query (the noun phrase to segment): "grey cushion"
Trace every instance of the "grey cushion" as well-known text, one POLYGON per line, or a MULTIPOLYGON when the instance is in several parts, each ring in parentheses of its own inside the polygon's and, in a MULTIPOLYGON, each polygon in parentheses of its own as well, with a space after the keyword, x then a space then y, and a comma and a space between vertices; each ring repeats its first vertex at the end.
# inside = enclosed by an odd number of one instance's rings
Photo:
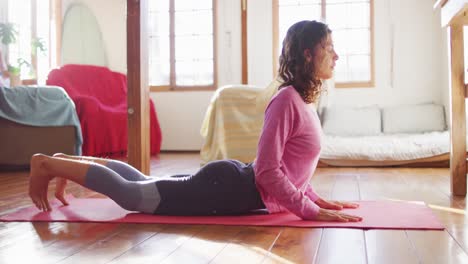
POLYGON ((432 104, 421 104, 419 105, 405 105, 386 107, 382 109, 383 129, 383 133, 420 133, 436 131, 442 131, 446 130, 446 123, 445 119, 444 108, 442 105, 432 104))
POLYGON ((339 107, 333 107, 324 109, 322 124, 324 133, 329 135, 344 136, 364 136, 377 135, 381 134, 381 117, 380 110, 377 106, 367 107, 348 107, 343 106, 339 107))

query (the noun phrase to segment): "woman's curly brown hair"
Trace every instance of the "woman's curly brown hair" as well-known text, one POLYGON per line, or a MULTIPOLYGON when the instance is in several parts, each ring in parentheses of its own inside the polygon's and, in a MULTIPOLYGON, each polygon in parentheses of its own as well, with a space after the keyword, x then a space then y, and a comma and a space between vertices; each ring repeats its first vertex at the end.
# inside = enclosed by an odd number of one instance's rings
POLYGON ((324 40, 331 32, 327 25, 321 22, 304 20, 296 23, 289 28, 283 42, 282 50, 279 61, 280 65, 279 70, 279 75, 284 82, 279 89, 291 85, 296 89, 306 103, 311 103, 316 101, 322 92, 322 81, 314 76, 314 70, 313 60, 308 63, 304 55, 304 50, 309 49, 312 53, 314 48, 324 40))

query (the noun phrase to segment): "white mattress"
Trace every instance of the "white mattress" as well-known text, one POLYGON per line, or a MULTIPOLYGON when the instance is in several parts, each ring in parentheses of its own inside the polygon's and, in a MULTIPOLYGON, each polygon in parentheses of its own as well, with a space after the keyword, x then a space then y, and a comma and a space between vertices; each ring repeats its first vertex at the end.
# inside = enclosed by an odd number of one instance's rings
POLYGON ((441 132, 434 132, 419 134, 393 134, 374 136, 347 137, 326 135, 322 136, 322 144, 321 159, 340 159, 363 160, 383 161, 392 160, 411 160, 431 157, 443 154, 449 153, 449 144, 450 140, 448 130, 441 132))

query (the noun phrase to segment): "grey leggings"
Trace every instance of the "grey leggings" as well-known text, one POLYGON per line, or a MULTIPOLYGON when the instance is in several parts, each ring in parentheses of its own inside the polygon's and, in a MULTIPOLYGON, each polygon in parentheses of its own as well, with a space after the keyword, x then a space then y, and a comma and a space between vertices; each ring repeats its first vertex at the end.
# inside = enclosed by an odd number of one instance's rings
POLYGON ((229 215, 246 214, 258 209, 266 209, 255 185, 253 166, 234 160, 221 160, 208 163, 194 174, 178 175, 162 178, 154 178, 146 176, 127 164, 119 161, 110 161, 104 166, 96 164, 91 165, 86 177, 85 186, 108 196, 121 206, 128 210, 161 215, 229 215))

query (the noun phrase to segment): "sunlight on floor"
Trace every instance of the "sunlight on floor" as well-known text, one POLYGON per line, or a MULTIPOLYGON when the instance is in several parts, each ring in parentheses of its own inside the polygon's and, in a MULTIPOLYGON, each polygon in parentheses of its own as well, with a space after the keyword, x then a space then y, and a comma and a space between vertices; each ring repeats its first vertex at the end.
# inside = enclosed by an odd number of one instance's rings
MULTIPOLYGON (((461 209, 459 209, 443 206, 431 204, 428 204, 426 205, 432 209, 446 212, 458 214, 465 215, 465 210, 461 209)), ((426 204, 424 201, 412 201, 397 199, 390 198, 386 198, 386 200, 394 201, 405 202, 414 203, 423 205, 426 204)))
POLYGON ((252 247, 248 248, 260 255, 262 255, 266 256, 265 264, 266 263, 275 263, 288 264, 292 264, 295 262, 292 262, 284 258, 274 254, 262 248, 256 247, 252 247))
POLYGON ((440 206, 436 205, 429 204, 428 206, 432 209, 437 210, 453 213, 464 215, 465 215, 465 210, 453 208, 440 206))

